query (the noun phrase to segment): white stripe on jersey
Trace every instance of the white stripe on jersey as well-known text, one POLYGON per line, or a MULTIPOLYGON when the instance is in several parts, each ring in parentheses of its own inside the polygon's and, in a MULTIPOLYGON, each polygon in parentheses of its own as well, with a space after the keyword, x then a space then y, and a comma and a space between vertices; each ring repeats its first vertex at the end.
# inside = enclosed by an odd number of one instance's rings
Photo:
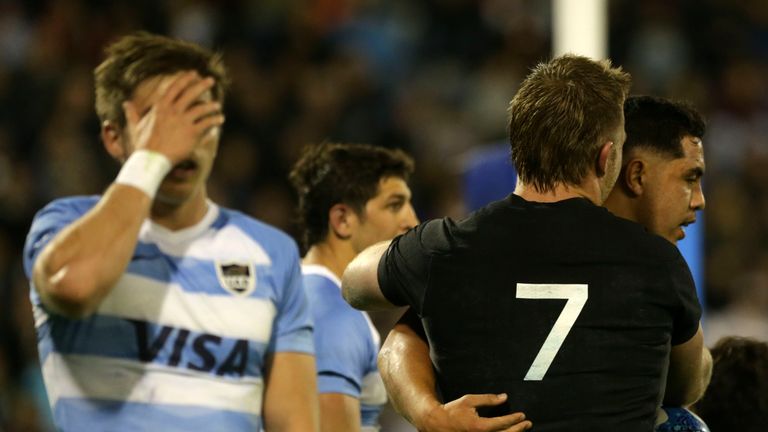
POLYGON ((198 224, 188 229, 200 231, 200 227, 205 228, 208 232, 199 232, 171 231, 150 221, 146 220, 142 226, 139 236, 139 241, 156 244, 161 251, 167 255, 205 260, 216 260, 220 261, 235 260, 251 262, 257 265, 271 265, 271 259, 261 245, 255 241, 246 233, 236 226, 229 225, 217 230, 208 226, 208 224, 198 224), (197 235, 197 238, 190 238, 190 235, 197 235))
POLYGON ((54 407, 59 398, 88 398, 156 404, 195 406, 243 412, 260 416, 263 388, 263 379, 253 377, 244 377, 234 380, 163 367, 155 364, 146 364, 120 359, 80 355, 63 355, 56 353, 50 353, 42 367, 43 376, 46 382, 50 404, 54 407))
POLYGON ((360 397, 360 403, 368 405, 384 405, 387 401, 387 395, 383 380, 378 370, 365 375, 363 379, 361 396, 360 397))
POLYGON ((129 319, 139 320, 237 339, 245 339, 265 343, 269 342, 276 310, 275 306, 270 300, 251 297, 221 296, 214 296, 203 293, 186 292, 177 284, 160 282, 156 280, 133 274, 125 274, 98 308, 97 313, 129 319))

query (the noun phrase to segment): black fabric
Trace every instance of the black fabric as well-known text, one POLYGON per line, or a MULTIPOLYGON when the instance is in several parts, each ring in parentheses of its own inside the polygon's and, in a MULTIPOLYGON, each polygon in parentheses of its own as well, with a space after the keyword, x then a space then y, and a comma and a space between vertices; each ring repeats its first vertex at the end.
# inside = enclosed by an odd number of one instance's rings
POLYGON ((656 410, 660 403, 671 344, 686 342, 696 333, 701 312, 691 275, 678 250, 666 240, 646 232, 641 226, 616 216, 584 199, 572 199, 554 203, 530 203, 513 194, 504 200, 493 203, 457 223, 449 219, 430 221, 396 239, 380 262, 378 277, 382 292, 394 303, 410 305, 420 316, 428 338, 439 385, 447 402, 468 393, 508 393, 509 399, 504 408, 485 411, 486 416, 522 410, 534 422, 536 431, 652 431, 656 410), (567 299, 518 299, 518 283, 537 284, 587 284, 588 298, 541 381, 523 380, 565 306, 567 299))

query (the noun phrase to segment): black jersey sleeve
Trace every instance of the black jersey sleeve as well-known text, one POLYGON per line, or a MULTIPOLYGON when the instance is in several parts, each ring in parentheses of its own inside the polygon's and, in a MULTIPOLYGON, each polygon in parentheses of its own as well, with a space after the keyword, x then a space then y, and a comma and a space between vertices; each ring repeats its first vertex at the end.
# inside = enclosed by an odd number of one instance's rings
POLYGON ((379 262, 378 271, 378 279, 380 288, 385 297, 395 305, 410 305, 419 315, 423 304, 429 265, 431 258, 421 239, 425 228, 431 221, 420 225, 393 240, 388 249, 379 262))
POLYGON ((672 285, 679 301, 677 309, 674 315, 674 326, 672 334, 672 345, 679 345, 691 339, 697 332, 701 315, 701 308, 697 294, 695 284, 687 264, 681 255, 678 253, 675 259, 669 262, 669 271, 671 278, 672 285))
POLYGON ((403 325, 407 326, 417 334, 420 338, 426 342, 427 338, 425 330, 421 321, 417 315, 412 308, 408 308, 400 318, 397 323, 403 325))

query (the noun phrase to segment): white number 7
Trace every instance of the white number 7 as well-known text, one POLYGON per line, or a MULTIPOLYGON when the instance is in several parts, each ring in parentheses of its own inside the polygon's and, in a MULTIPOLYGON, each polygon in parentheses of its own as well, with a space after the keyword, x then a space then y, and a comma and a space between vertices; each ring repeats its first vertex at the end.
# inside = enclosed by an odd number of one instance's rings
POLYGON ((567 299, 565 306, 547 337, 524 378, 525 381, 538 381, 542 380, 585 304, 588 298, 588 284, 536 284, 518 283, 516 297, 526 299, 567 299))

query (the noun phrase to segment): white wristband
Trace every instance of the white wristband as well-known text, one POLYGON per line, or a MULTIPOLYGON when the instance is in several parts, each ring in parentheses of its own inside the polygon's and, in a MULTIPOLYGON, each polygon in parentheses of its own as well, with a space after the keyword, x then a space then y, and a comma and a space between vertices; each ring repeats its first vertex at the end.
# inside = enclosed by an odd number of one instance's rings
POLYGON ((123 165, 114 183, 127 185, 135 187, 146 193, 149 197, 153 199, 161 182, 172 167, 170 160, 164 155, 160 153, 148 150, 138 150, 133 152, 123 165))

